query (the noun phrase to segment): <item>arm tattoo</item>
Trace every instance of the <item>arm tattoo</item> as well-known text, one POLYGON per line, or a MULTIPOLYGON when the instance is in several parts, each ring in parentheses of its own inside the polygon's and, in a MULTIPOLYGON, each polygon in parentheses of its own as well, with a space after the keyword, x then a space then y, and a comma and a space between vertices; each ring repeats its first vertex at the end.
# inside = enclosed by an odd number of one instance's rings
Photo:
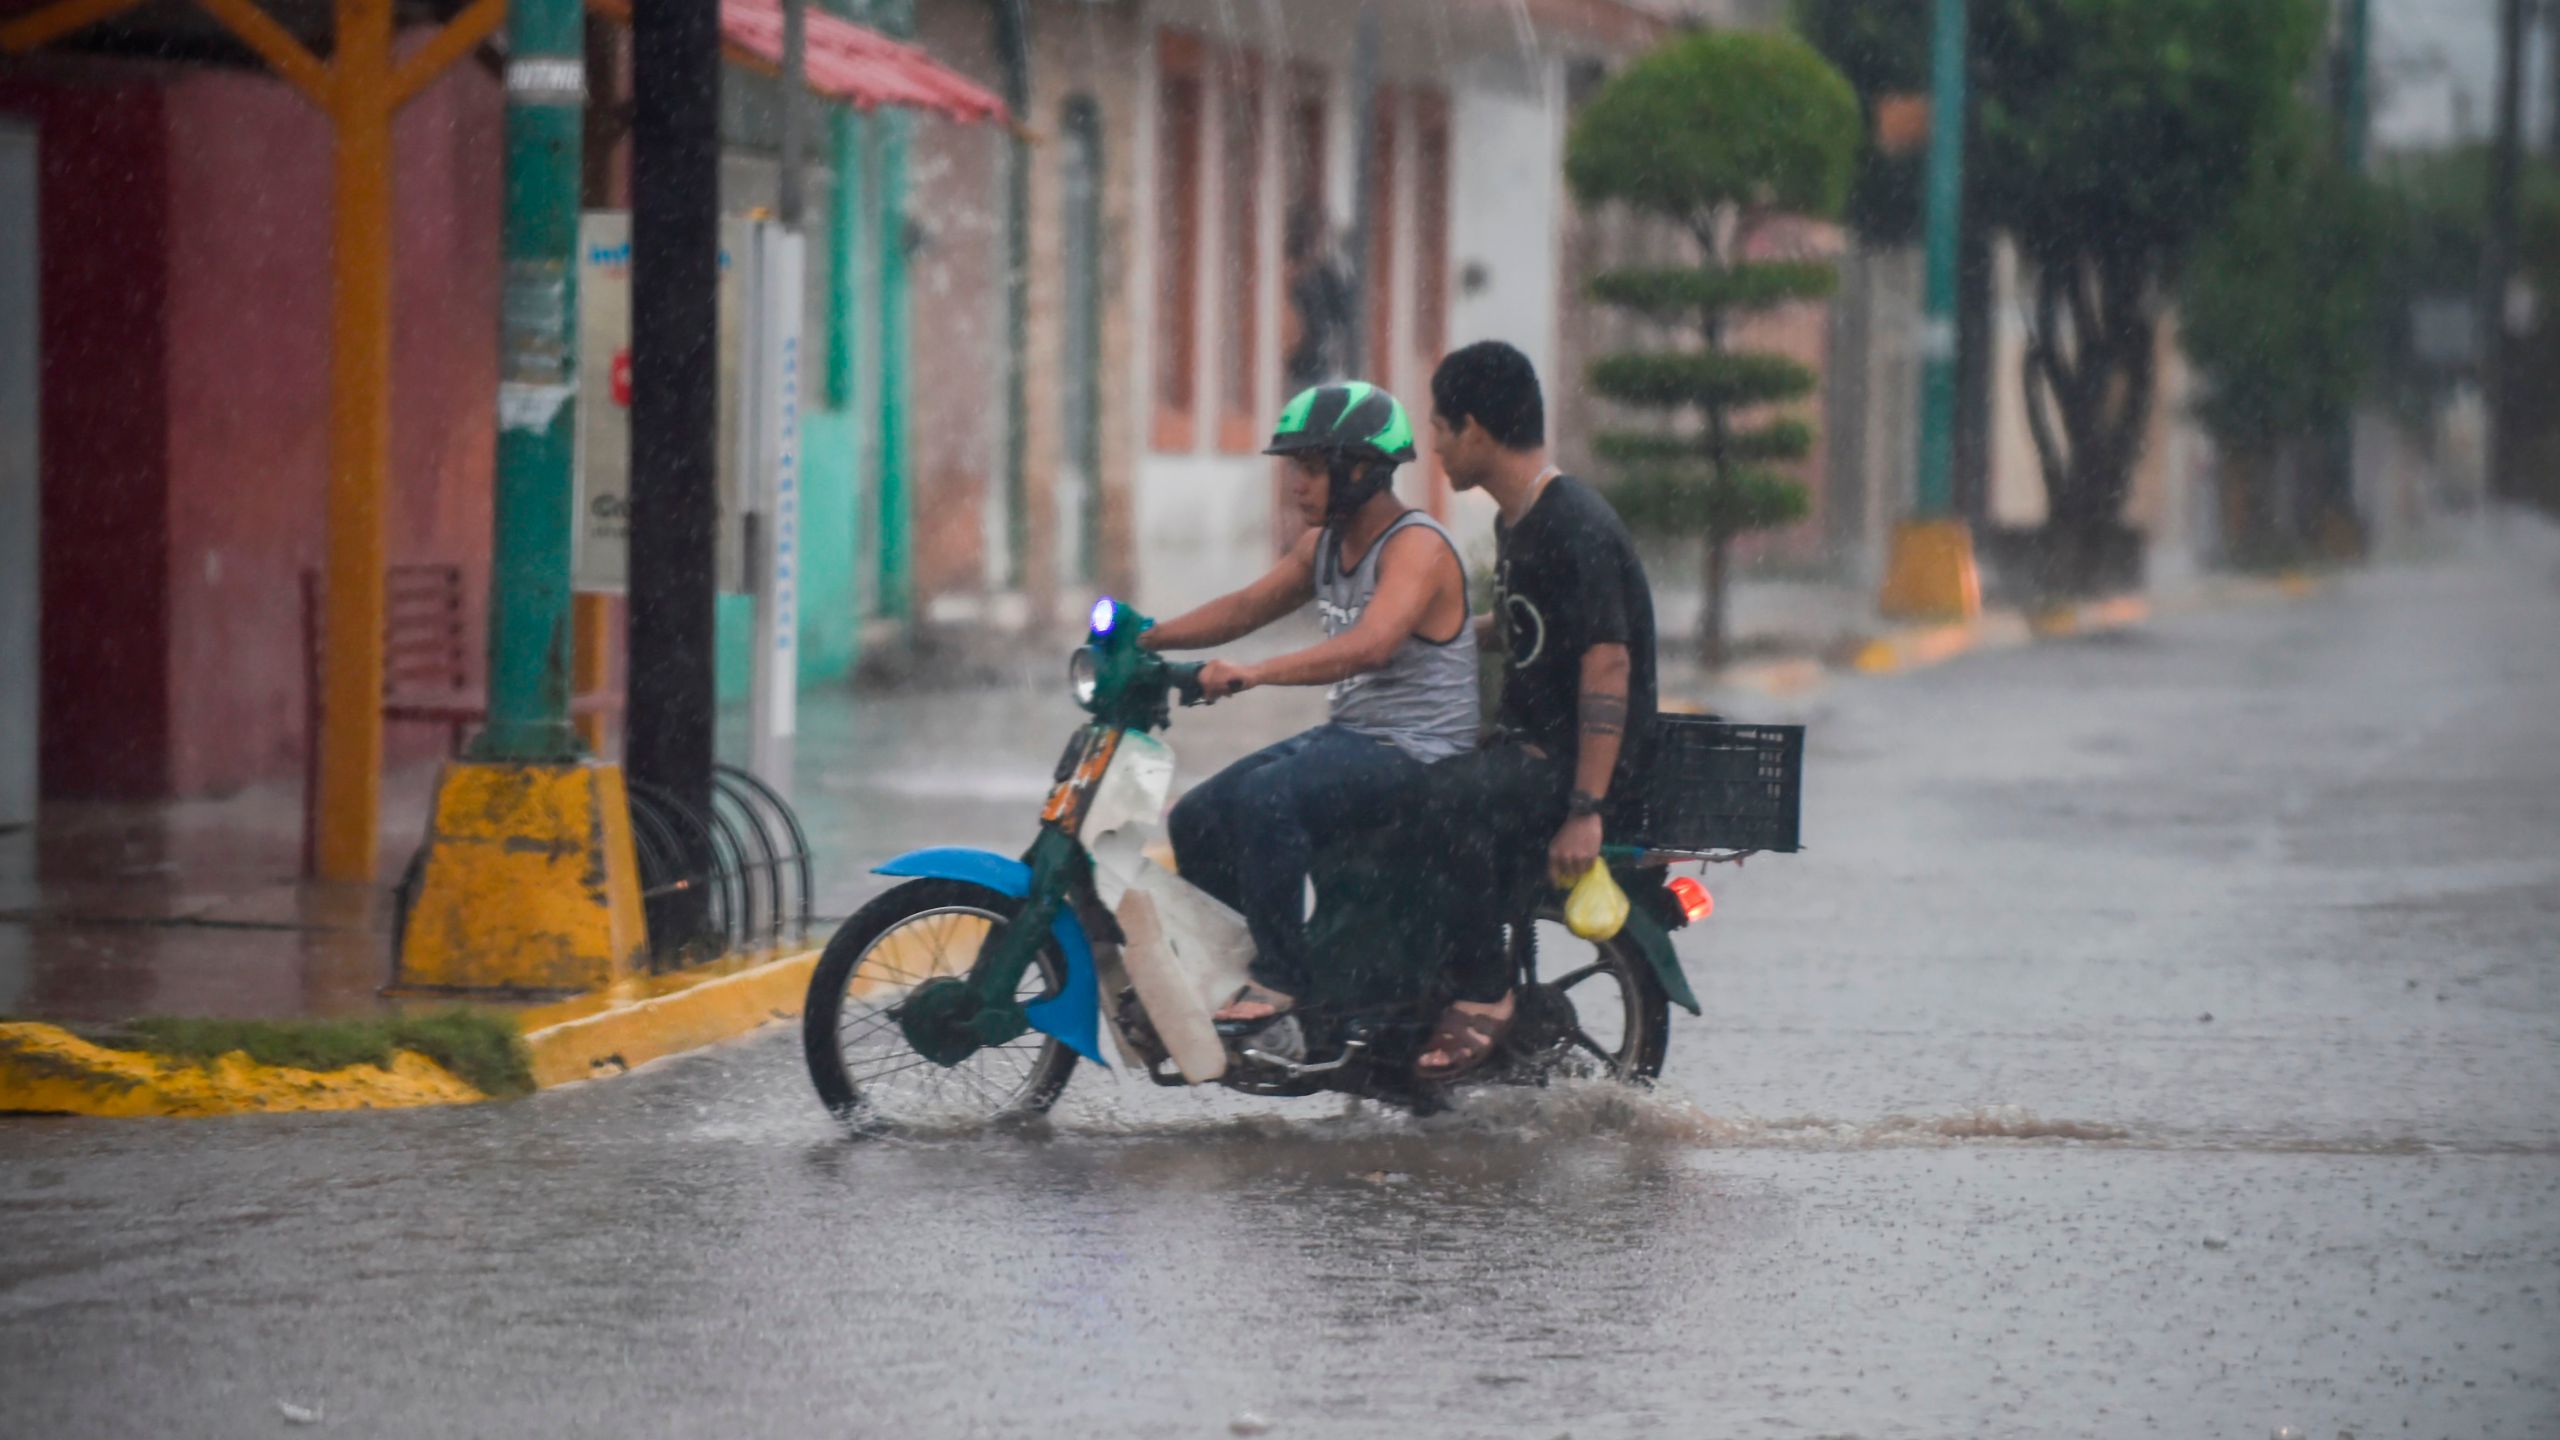
POLYGON ((1581 734, 1594 736, 1622 734, 1627 714, 1627 701, 1624 696, 1597 692, 1583 692, 1579 698, 1579 729, 1581 734))

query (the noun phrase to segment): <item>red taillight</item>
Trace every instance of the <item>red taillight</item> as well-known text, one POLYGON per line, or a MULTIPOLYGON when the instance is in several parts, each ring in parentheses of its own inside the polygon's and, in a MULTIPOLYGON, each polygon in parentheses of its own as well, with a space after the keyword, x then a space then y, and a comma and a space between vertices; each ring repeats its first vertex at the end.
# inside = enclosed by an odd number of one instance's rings
POLYGON ((1676 876, 1669 881, 1669 888, 1680 904, 1687 920, 1694 922, 1710 916, 1714 909, 1713 897, 1701 881, 1692 876, 1676 876))

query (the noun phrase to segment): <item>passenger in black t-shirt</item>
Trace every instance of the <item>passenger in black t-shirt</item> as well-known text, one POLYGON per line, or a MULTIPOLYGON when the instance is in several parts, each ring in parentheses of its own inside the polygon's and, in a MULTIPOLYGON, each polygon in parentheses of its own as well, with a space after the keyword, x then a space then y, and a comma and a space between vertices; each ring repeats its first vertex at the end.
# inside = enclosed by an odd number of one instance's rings
POLYGON ((1646 739, 1656 707, 1654 625, 1649 584, 1624 524, 1598 492, 1546 464, 1542 397, 1534 368, 1515 347, 1489 340, 1453 352, 1432 378, 1434 451, 1455 489, 1483 489, 1499 505, 1497 590, 1493 613, 1477 618, 1480 643, 1503 642, 1507 665, 1495 732, 1483 749, 1437 763, 1426 773, 1427 816, 1447 833, 1427 848, 1452 880, 1448 906, 1457 996, 1416 1065, 1425 1080, 1460 1074, 1490 1054, 1515 1012, 1500 928, 1504 913, 1540 875, 1567 884, 1591 865, 1613 825, 1628 839, 1641 808, 1646 739))

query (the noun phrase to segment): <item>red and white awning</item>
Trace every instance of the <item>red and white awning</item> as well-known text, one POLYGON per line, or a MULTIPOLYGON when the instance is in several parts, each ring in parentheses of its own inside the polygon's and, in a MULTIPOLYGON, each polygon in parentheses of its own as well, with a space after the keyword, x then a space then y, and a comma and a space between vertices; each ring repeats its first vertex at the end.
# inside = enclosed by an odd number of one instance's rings
MULTIPOLYGON (((828 13, 812 4, 806 14, 804 65, 807 87, 814 93, 865 112, 884 107, 924 110, 963 123, 1014 121, 1000 96, 936 61, 922 49, 828 13)), ((726 59, 766 74, 779 74, 782 54, 781 0, 721 0, 721 28, 726 59)), ((628 24, 630 0, 587 0, 588 9, 628 24)))

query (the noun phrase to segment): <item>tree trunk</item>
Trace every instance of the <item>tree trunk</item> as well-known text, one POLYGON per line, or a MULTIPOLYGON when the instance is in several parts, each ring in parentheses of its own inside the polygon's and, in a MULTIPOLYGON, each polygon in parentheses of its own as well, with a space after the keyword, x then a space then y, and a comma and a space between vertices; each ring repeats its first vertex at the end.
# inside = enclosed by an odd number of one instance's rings
POLYGON ((2040 583, 2060 598, 2089 595, 2109 581, 2107 560, 2121 545, 2121 516, 2149 420, 2154 389, 2158 304, 2148 268, 2136 257, 2072 256, 2049 260, 2037 272, 2033 330, 2022 363, 2026 406, 2049 500, 2040 583))
POLYGON ((2274 458, 2272 450, 2258 446, 2235 446, 2223 452, 2218 481, 2224 562, 2238 568, 2253 568, 2265 564, 2272 547, 2270 535, 2274 487, 2274 458))
POLYGON ((1727 661, 1727 567, 1729 539, 1720 532, 1710 534, 1705 543, 1704 566, 1704 597, 1699 636, 1701 660, 1711 669, 1722 667, 1727 661))

